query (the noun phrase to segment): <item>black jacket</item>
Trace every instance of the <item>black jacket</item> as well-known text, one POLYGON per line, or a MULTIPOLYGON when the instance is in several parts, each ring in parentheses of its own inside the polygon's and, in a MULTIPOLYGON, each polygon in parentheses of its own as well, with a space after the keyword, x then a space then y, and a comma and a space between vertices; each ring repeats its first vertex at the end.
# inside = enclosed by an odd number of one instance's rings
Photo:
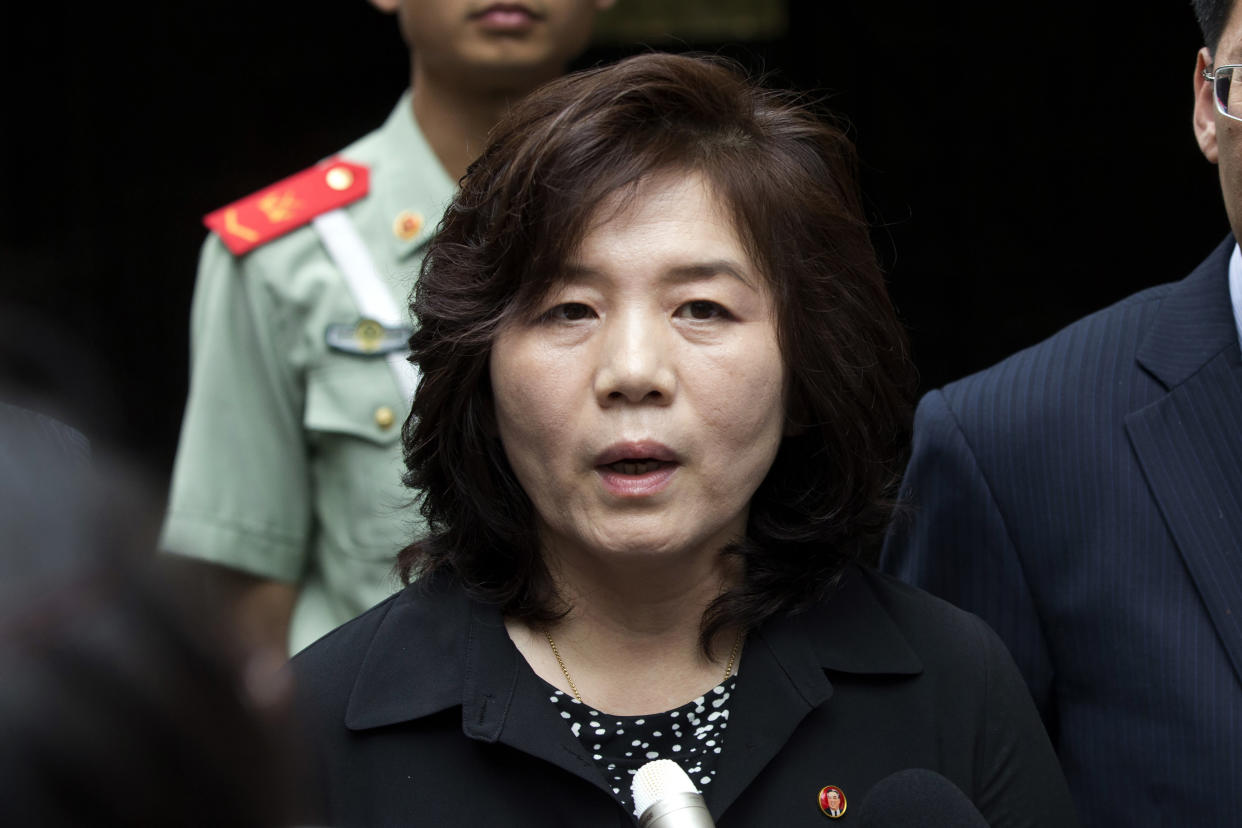
MULTIPOLYGON (((971 798, 994 827, 1075 825, 1064 780, 1021 678, 996 636, 978 619, 884 576, 856 568, 827 600, 808 612, 772 621, 749 633, 739 668, 737 689, 730 703, 730 730, 706 801, 719 826, 825 825, 816 800, 821 787, 834 784, 846 793, 848 823, 873 783, 905 767, 926 767, 947 776, 971 798)), ((596 766, 557 714, 547 691, 509 640, 497 608, 472 601, 448 578, 415 584, 309 647, 293 661, 309 757, 327 810, 317 817, 334 826, 429 825, 622 826, 634 823, 613 798, 596 766)))

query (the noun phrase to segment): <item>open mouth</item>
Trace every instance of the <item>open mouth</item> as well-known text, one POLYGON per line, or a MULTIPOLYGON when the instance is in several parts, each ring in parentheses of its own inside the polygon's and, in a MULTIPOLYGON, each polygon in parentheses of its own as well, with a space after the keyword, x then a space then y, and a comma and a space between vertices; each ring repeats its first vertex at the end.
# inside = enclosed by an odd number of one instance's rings
POLYGON ((641 475, 674 465, 670 462, 649 458, 638 458, 617 461, 603 466, 615 472, 626 475, 641 475))
POLYGON ((657 495, 670 485, 683 461, 675 451, 659 441, 644 439, 617 442, 602 451, 594 458, 596 471, 604 490, 619 498, 645 498, 657 495))

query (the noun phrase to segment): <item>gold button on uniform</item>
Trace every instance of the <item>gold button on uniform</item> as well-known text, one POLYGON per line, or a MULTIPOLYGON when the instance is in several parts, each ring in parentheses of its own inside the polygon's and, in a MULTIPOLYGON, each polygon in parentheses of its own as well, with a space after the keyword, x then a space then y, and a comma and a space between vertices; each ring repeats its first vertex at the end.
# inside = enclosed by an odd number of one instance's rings
POLYGON ((393 232, 400 241, 408 241, 417 236, 423 226, 424 218, 420 213, 404 210, 395 217, 393 225, 393 232))
POLYGON ((385 405, 377 408, 375 412, 375 421, 378 427, 382 430, 387 430, 395 423, 395 413, 391 407, 385 405))
POLYGON ((343 191, 349 188, 354 182, 354 174, 347 168, 338 166, 330 169, 326 174, 326 183, 332 189, 338 191, 343 191))

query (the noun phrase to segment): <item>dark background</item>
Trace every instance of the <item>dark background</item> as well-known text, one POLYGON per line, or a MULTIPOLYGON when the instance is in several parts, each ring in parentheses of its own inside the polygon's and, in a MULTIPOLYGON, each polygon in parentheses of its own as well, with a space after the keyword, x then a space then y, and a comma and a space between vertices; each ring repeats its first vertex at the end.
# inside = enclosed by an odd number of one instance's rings
MULTIPOLYGON (((1199 154, 1190 127, 1194 57, 1200 40, 1188 2, 1137 5, 1093 1, 1004 4, 791 0, 789 33, 776 42, 674 45, 731 54, 778 85, 823 93, 832 108, 849 118, 861 154, 877 244, 901 315, 909 326, 924 390, 974 371, 1141 287, 1182 277, 1228 230, 1214 171, 1199 154)), ((162 486, 171 465, 187 383, 187 321, 204 213, 313 163, 380 124, 407 83, 407 57, 394 23, 361 0, 301 4, 189 0, 159 5, 7 8, 1 59, 5 82, 0 230, 0 380, 60 400, 52 410, 98 442, 126 449, 162 486)), ((595 47, 578 64, 587 65, 641 49, 595 47)))

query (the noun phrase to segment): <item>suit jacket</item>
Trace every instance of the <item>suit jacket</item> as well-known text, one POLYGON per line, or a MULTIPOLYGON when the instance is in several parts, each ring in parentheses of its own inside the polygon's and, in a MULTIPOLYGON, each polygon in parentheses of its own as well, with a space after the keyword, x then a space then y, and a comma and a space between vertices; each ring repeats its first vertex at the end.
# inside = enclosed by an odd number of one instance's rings
POLYGON ((914 450, 902 489, 913 511, 888 537, 881 566, 985 618, 1008 644, 1039 706, 1086 824, 1092 825, 1235 825, 1242 806, 1242 463, 1242 361, 1228 291, 1229 237, 1184 281, 1147 290, 1077 322, 1048 340, 989 369, 926 395, 916 413, 914 450))
MULTIPOLYGON (((926 767, 945 775, 967 794, 995 827, 1075 825, 1070 796, 1025 687, 999 639, 981 621, 906 585, 873 573, 851 569, 841 587, 816 608, 768 623, 748 634, 730 707, 729 731, 705 800, 718 826, 824 825, 817 798, 824 785, 835 785, 860 803, 875 782, 906 767, 926 767)), ((533 673, 507 636, 499 610, 472 600, 451 580, 441 577, 418 582, 305 650, 292 661, 300 700, 300 713, 316 778, 302 789, 325 793, 325 813, 310 815, 339 828, 404 824, 553 826, 633 825, 634 820, 615 800, 604 777, 549 700, 549 687, 533 673)))

